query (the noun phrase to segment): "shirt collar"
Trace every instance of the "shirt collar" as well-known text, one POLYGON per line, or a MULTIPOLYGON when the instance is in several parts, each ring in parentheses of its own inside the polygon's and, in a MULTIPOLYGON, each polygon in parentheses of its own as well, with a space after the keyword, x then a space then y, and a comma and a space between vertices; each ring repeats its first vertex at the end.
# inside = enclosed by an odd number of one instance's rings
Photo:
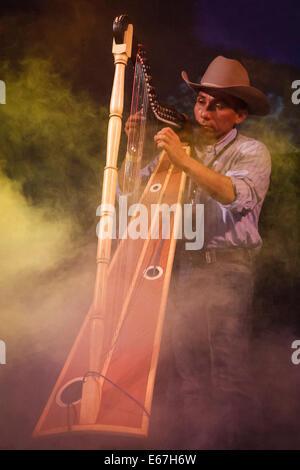
POLYGON ((233 140, 234 140, 237 134, 237 130, 238 129, 234 128, 230 131, 224 136, 221 140, 217 142, 213 145, 209 145, 204 147, 204 150, 214 150, 215 155, 216 155, 227 145, 233 140))

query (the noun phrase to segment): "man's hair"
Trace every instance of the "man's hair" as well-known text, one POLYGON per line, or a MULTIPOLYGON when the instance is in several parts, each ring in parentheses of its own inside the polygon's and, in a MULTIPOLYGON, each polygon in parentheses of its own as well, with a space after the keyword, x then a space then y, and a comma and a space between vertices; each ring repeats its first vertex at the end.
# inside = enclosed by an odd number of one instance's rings
POLYGON ((231 96, 231 97, 233 104, 233 108, 235 112, 242 111, 249 113, 248 112, 248 107, 247 103, 242 100, 239 98, 231 96))
POLYGON ((232 94, 226 93, 222 93, 218 96, 220 96, 220 100, 221 99, 227 103, 235 112, 241 111, 248 112, 248 106, 246 102, 241 99, 231 95, 232 94))

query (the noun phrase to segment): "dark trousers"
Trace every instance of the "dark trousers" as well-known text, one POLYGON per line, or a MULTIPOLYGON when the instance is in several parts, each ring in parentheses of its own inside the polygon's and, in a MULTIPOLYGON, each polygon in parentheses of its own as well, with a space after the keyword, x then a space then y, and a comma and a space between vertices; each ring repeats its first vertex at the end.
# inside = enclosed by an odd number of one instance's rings
POLYGON ((251 307, 253 288, 253 277, 251 267, 245 264, 215 262, 211 264, 181 264, 174 270, 167 319, 175 372, 168 388, 168 402, 172 413, 173 427, 169 428, 169 445, 167 438, 165 446, 195 449, 240 448, 242 440, 253 427, 248 425, 256 421, 253 403, 253 384, 251 376, 249 360, 249 341, 251 330, 251 307), (175 435, 178 439, 176 444, 171 440, 175 435))

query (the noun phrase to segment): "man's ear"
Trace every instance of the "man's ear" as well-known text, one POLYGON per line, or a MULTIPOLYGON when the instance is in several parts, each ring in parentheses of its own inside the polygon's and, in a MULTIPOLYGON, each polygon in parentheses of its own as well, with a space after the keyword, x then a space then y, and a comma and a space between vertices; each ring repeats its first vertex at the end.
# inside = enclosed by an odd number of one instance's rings
POLYGON ((241 123, 246 119, 248 115, 248 111, 243 109, 244 110, 238 110, 236 113, 236 124, 240 124, 241 123))

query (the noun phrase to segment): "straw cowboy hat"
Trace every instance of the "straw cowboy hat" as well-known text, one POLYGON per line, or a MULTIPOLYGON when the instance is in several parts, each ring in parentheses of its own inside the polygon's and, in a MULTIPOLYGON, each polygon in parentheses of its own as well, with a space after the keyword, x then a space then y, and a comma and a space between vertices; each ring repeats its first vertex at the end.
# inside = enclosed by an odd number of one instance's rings
POLYGON ((246 70, 239 61, 226 58, 222 56, 218 56, 210 63, 202 78, 200 83, 196 83, 190 82, 186 72, 182 71, 182 77, 187 84, 197 93, 204 90, 208 95, 210 91, 221 91, 232 96, 240 99, 248 105, 249 114, 258 115, 262 116, 268 114, 270 110, 270 105, 268 99, 261 91, 254 87, 250 86, 250 82, 248 74, 246 70))

